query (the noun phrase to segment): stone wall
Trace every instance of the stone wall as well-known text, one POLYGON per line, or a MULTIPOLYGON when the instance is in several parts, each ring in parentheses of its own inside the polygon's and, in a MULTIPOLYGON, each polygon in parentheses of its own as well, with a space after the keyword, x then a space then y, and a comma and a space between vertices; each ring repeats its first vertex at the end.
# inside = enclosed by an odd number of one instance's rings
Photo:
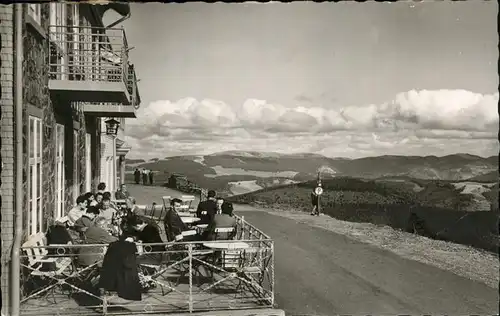
POLYGON ((0 161, 0 171, 1 175, 0 182, 0 206, 1 238, 1 270, 2 314, 7 315, 9 303, 9 277, 8 279, 10 252, 13 238, 14 212, 14 153, 14 122, 13 115, 14 111, 13 98, 13 61, 14 57, 13 42, 13 6, 7 5, 0 5, 0 161))

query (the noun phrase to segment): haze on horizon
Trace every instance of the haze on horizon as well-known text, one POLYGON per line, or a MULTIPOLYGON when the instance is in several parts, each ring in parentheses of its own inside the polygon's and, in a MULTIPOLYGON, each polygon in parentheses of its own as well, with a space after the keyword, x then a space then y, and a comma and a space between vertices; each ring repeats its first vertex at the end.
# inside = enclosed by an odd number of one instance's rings
MULTIPOLYGON (((131 3, 132 17, 123 23, 130 41, 137 45, 130 53, 140 78, 139 87, 143 102, 135 119, 128 119, 126 141, 133 147, 128 158, 147 158, 212 153, 230 150, 290 153, 315 153, 330 157, 354 158, 384 155, 440 156, 462 152, 486 157, 498 154, 498 47, 497 21, 498 3, 493 1, 469 2, 323 3, 308 2, 227 4, 189 3, 181 4, 131 3)), ((118 16, 110 11, 104 18, 110 23, 118 16)))

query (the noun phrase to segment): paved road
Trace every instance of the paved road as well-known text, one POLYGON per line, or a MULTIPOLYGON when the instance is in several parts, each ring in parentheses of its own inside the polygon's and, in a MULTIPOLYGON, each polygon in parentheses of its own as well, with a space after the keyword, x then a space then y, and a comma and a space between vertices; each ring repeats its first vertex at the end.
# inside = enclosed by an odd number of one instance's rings
MULTIPOLYGON (((465 279, 449 272, 417 262, 404 259, 396 255, 369 245, 357 242, 340 235, 291 220, 241 206, 237 206, 236 211, 241 213, 249 221, 275 239, 276 299, 279 308, 284 309, 288 315, 328 315, 343 314, 358 315, 405 314, 418 315, 429 314, 468 315, 472 314, 491 315, 498 313, 498 291, 480 283, 465 279)), ((132 188, 139 200, 147 198, 151 199, 163 189, 151 189, 141 193, 142 189, 132 188)), ((175 191, 168 194, 176 195, 175 191)))

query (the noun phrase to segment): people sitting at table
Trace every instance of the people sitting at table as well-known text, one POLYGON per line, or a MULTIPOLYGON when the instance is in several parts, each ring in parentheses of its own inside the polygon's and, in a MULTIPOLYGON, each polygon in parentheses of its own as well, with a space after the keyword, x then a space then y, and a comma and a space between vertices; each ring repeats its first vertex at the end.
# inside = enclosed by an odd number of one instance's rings
POLYGON ((182 232, 192 231, 182 220, 178 213, 178 211, 182 204, 182 200, 177 198, 171 199, 171 206, 165 215, 164 222, 166 234, 169 241, 173 241, 176 240, 176 236, 182 236, 182 241, 191 241, 199 239, 197 235, 189 235, 183 236, 183 235, 182 232))
POLYGON ((117 210, 112 207, 110 198, 108 196, 104 196, 101 204, 100 215, 100 216, 106 219, 108 223, 110 226, 117 212, 117 210))
MULTIPOLYGON (((118 238, 113 236, 108 232, 107 221, 104 217, 97 217, 94 221, 93 225, 88 228, 85 233, 85 244, 108 244, 114 241, 118 240, 118 238)), ((96 246, 94 247, 81 247, 77 260, 78 263, 83 266, 88 266, 93 264, 97 262, 103 258, 103 250, 102 246, 96 246)))
POLYGON ((76 205, 69 211, 67 215, 68 219, 68 225, 70 226, 74 226, 75 222, 84 214, 85 214, 88 202, 87 201, 86 197, 82 195, 80 195, 76 200, 76 205))
POLYGON ((198 218, 200 218, 199 224, 209 224, 213 218, 217 211, 216 196, 216 192, 212 190, 209 190, 207 196, 207 200, 199 203, 197 209, 196 214, 198 218))
POLYGON ((90 206, 86 209, 86 213, 84 214, 75 222, 74 227, 78 232, 83 232, 91 226, 93 225, 93 222, 96 217, 99 216, 100 212, 97 206, 90 206))
POLYGON ((206 240, 228 240, 233 239, 236 233, 237 222, 233 215, 233 206, 231 202, 224 202, 221 206, 221 210, 217 212, 213 219, 207 228, 204 236, 206 240), (216 232, 216 228, 233 228, 233 232, 216 232))
POLYGON ((115 198, 118 200, 123 200, 127 199, 130 195, 130 193, 128 192, 125 184, 121 184, 120 187, 120 189, 115 192, 115 198))

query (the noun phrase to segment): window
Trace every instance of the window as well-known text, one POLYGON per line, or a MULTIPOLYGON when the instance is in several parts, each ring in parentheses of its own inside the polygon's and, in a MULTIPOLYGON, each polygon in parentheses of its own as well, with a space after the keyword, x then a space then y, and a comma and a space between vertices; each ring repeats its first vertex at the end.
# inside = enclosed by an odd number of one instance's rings
POLYGON ((66 4, 53 2, 54 3, 50 3, 50 39, 55 45, 55 47, 58 51, 58 71, 61 75, 60 80, 64 80, 66 76, 67 71, 65 66, 66 60, 66 48, 67 44, 65 23, 66 21, 66 4))
POLYGON ((74 144, 73 151, 73 199, 75 202, 80 193, 80 185, 79 176, 80 172, 79 155, 79 139, 78 130, 73 130, 73 142, 74 144))
POLYGON ((56 124, 56 173, 55 177, 56 185, 56 204, 54 217, 57 219, 63 216, 65 207, 64 198, 65 185, 64 168, 64 126, 60 124, 56 124))
POLYGON ((41 120, 38 118, 30 116, 29 119, 29 195, 29 235, 33 235, 42 231, 43 227, 42 204, 42 135, 41 120))
POLYGON ((86 180, 85 178, 86 188, 86 192, 90 192, 91 190, 91 183, 92 179, 91 172, 91 135, 88 133, 86 134, 85 143, 86 162, 85 169, 86 167, 85 172, 86 180))
POLYGON ((41 24, 41 5, 39 4, 28 4, 28 14, 33 20, 39 24, 41 24))

